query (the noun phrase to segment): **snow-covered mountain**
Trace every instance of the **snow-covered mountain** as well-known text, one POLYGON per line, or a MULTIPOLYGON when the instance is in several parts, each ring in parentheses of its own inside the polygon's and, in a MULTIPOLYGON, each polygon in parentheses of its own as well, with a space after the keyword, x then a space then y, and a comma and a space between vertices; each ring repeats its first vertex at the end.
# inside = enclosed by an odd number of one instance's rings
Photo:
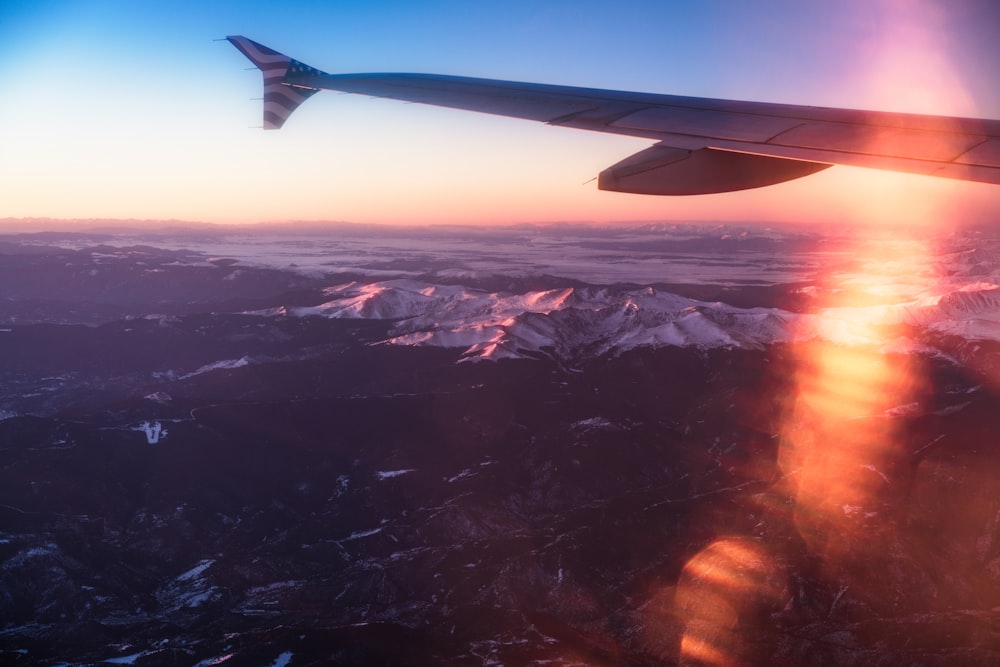
MULTIPOLYGON (((846 344, 867 344, 884 340, 884 327, 903 326, 918 336, 923 330, 969 338, 1000 340, 1000 289, 989 283, 975 283, 941 295, 931 295, 897 303, 857 307, 828 307, 805 313, 762 307, 742 308, 719 302, 705 302, 650 287, 631 289, 572 287, 520 293, 493 292, 464 286, 435 284, 409 278, 368 283, 350 282, 326 289, 329 300, 317 306, 273 309, 257 312, 265 315, 392 320, 395 324, 387 344, 463 348, 467 359, 491 359, 535 356, 541 352, 565 360, 621 352, 638 347, 759 348, 771 343, 820 338, 846 344)), ((922 347, 918 340, 912 340, 902 348, 922 347)), ((900 341, 894 337, 892 349, 900 349, 900 341)))
POLYGON ((395 325, 386 343, 397 345, 424 345, 465 349, 466 358, 505 358, 531 356, 547 351, 562 360, 618 352, 642 346, 719 347, 758 348, 767 343, 792 339, 791 314, 777 309, 733 307, 723 303, 706 303, 649 287, 635 290, 589 287, 571 287, 521 293, 492 292, 461 286, 433 284, 409 279, 399 279, 366 284, 353 282, 328 288, 330 300, 320 305, 258 312, 265 314, 395 320, 395 325))

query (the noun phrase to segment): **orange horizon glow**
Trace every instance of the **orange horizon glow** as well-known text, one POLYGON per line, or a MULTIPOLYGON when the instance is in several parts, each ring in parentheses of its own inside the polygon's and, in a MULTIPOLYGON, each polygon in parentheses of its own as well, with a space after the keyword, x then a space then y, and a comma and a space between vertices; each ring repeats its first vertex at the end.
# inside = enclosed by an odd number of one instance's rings
POLYGON ((160 199, 158 215, 136 215, 136 211, 145 209, 123 195, 111 203, 103 193, 81 184, 77 192, 67 191, 40 211, 31 192, 23 190, 5 200, 1 214, 5 219, 100 220, 159 220, 219 224, 252 224, 296 221, 310 223, 337 222, 391 225, 476 225, 493 226, 560 223, 625 224, 650 222, 759 223, 820 225, 857 224, 884 227, 904 225, 925 228, 948 228, 966 225, 996 224, 1000 203, 1000 188, 990 185, 852 167, 838 166, 818 174, 788 183, 750 191, 683 197, 636 195, 598 191, 594 185, 578 186, 570 193, 565 183, 549 191, 521 192, 517 198, 504 197, 503 183, 469 188, 443 199, 416 192, 401 192, 390 198, 371 191, 369 200, 352 201, 350 205, 302 206, 315 192, 293 192, 278 201, 244 200, 245 207, 214 200, 210 193, 173 202, 148 187, 125 188, 147 204, 160 199))

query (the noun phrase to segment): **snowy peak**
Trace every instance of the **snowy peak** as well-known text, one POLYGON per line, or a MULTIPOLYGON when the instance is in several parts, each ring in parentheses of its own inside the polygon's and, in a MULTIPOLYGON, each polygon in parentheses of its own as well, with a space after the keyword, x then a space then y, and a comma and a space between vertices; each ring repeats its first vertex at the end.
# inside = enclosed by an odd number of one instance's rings
POLYGON ((997 285, 989 283, 974 283, 943 295, 933 304, 927 305, 917 310, 911 319, 915 323, 942 334, 956 336, 971 340, 1000 340, 1000 289, 997 285))
MULTIPOLYGON (((719 302, 705 302, 649 287, 629 290, 604 287, 568 287, 522 292, 494 292, 465 286, 428 283, 410 278, 369 283, 351 282, 325 289, 328 300, 319 305, 262 311, 258 314, 387 320, 395 323, 385 344, 463 348, 467 359, 525 358, 545 354, 565 361, 623 352, 637 347, 760 348, 768 344, 817 338, 850 345, 880 345, 882 327, 900 323, 924 331, 973 339, 1000 340, 1000 288, 991 283, 976 283, 944 290, 942 294, 924 293, 895 304, 823 308, 811 313, 790 312, 776 308, 742 308, 719 302)), ((912 340, 903 348, 924 349, 922 341, 912 340)))
POLYGON ((764 308, 739 309, 722 303, 701 302, 649 287, 633 290, 587 287, 581 288, 567 287, 521 293, 492 292, 460 286, 434 284, 408 279, 399 279, 365 284, 353 282, 328 288, 325 293, 329 300, 317 306, 286 309, 288 315, 383 319, 396 322, 388 344, 464 348, 467 358, 508 358, 550 353, 563 360, 622 351, 640 346, 735 347, 756 348, 773 341, 790 339, 790 313, 764 308))
POLYGON ((938 301, 937 308, 941 317, 947 317, 951 319, 965 319, 974 318, 995 320, 1000 319, 1000 289, 997 285, 984 283, 977 283, 944 295, 938 301))

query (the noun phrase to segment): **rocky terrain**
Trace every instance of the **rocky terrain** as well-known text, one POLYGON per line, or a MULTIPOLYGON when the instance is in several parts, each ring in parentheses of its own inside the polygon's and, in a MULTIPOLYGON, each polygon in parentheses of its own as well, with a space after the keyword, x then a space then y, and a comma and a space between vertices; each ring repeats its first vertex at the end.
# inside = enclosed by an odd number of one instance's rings
MULTIPOLYGON (((804 269, 771 282, 586 283, 580 274, 494 273, 422 259, 333 267, 277 266, 206 248, 219 239, 133 239, 22 235, 0 243, 0 664, 271 665, 643 665, 682 664, 993 665, 1000 662, 1000 419, 990 257, 953 248, 948 259, 981 269, 974 277, 941 290, 948 298, 876 300, 876 307, 906 314, 891 340, 844 339, 844 327, 801 329, 799 320, 832 317, 811 300, 830 285, 804 269)), ((738 263, 774 265, 787 246, 760 239, 742 254, 712 235, 684 247, 714 256, 725 273, 738 263)))

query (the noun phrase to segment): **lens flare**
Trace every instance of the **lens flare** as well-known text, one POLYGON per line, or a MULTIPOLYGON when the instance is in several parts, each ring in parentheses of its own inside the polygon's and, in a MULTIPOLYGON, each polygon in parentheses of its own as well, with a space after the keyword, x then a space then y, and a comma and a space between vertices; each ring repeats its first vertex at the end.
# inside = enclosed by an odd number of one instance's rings
POLYGON ((859 240, 855 247, 856 269, 825 278, 830 292, 821 300, 816 339, 799 345, 796 352, 795 397, 782 426, 779 464, 796 504, 793 522, 810 549, 835 565, 841 555, 872 546, 860 536, 866 519, 875 518, 892 483, 892 472, 906 455, 902 446, 898 415, 921 400, 926 386, 921 367, 912 355, 892 353, 890 342, 904 338, 906 310, 899 302, 911 297, 897 295, 892 285, 906 285, 914 276, 931 274, 932 256, 928 248, 901 230, 876 240, 859 240))
POLYGON ((751 652, 747 649, 748 640, 755 635, 755 623, 764 616, 761 611, 770 607, 783 595, 784 583, 778 580, 771 557, 762 545, 752 540, 732 537, 718 539, 688 561, 681 574, 674 599, 674 614, 683 622, 683 633, 680 640, 679 663, 687 665, 727 665, 744 663, 751 652))

